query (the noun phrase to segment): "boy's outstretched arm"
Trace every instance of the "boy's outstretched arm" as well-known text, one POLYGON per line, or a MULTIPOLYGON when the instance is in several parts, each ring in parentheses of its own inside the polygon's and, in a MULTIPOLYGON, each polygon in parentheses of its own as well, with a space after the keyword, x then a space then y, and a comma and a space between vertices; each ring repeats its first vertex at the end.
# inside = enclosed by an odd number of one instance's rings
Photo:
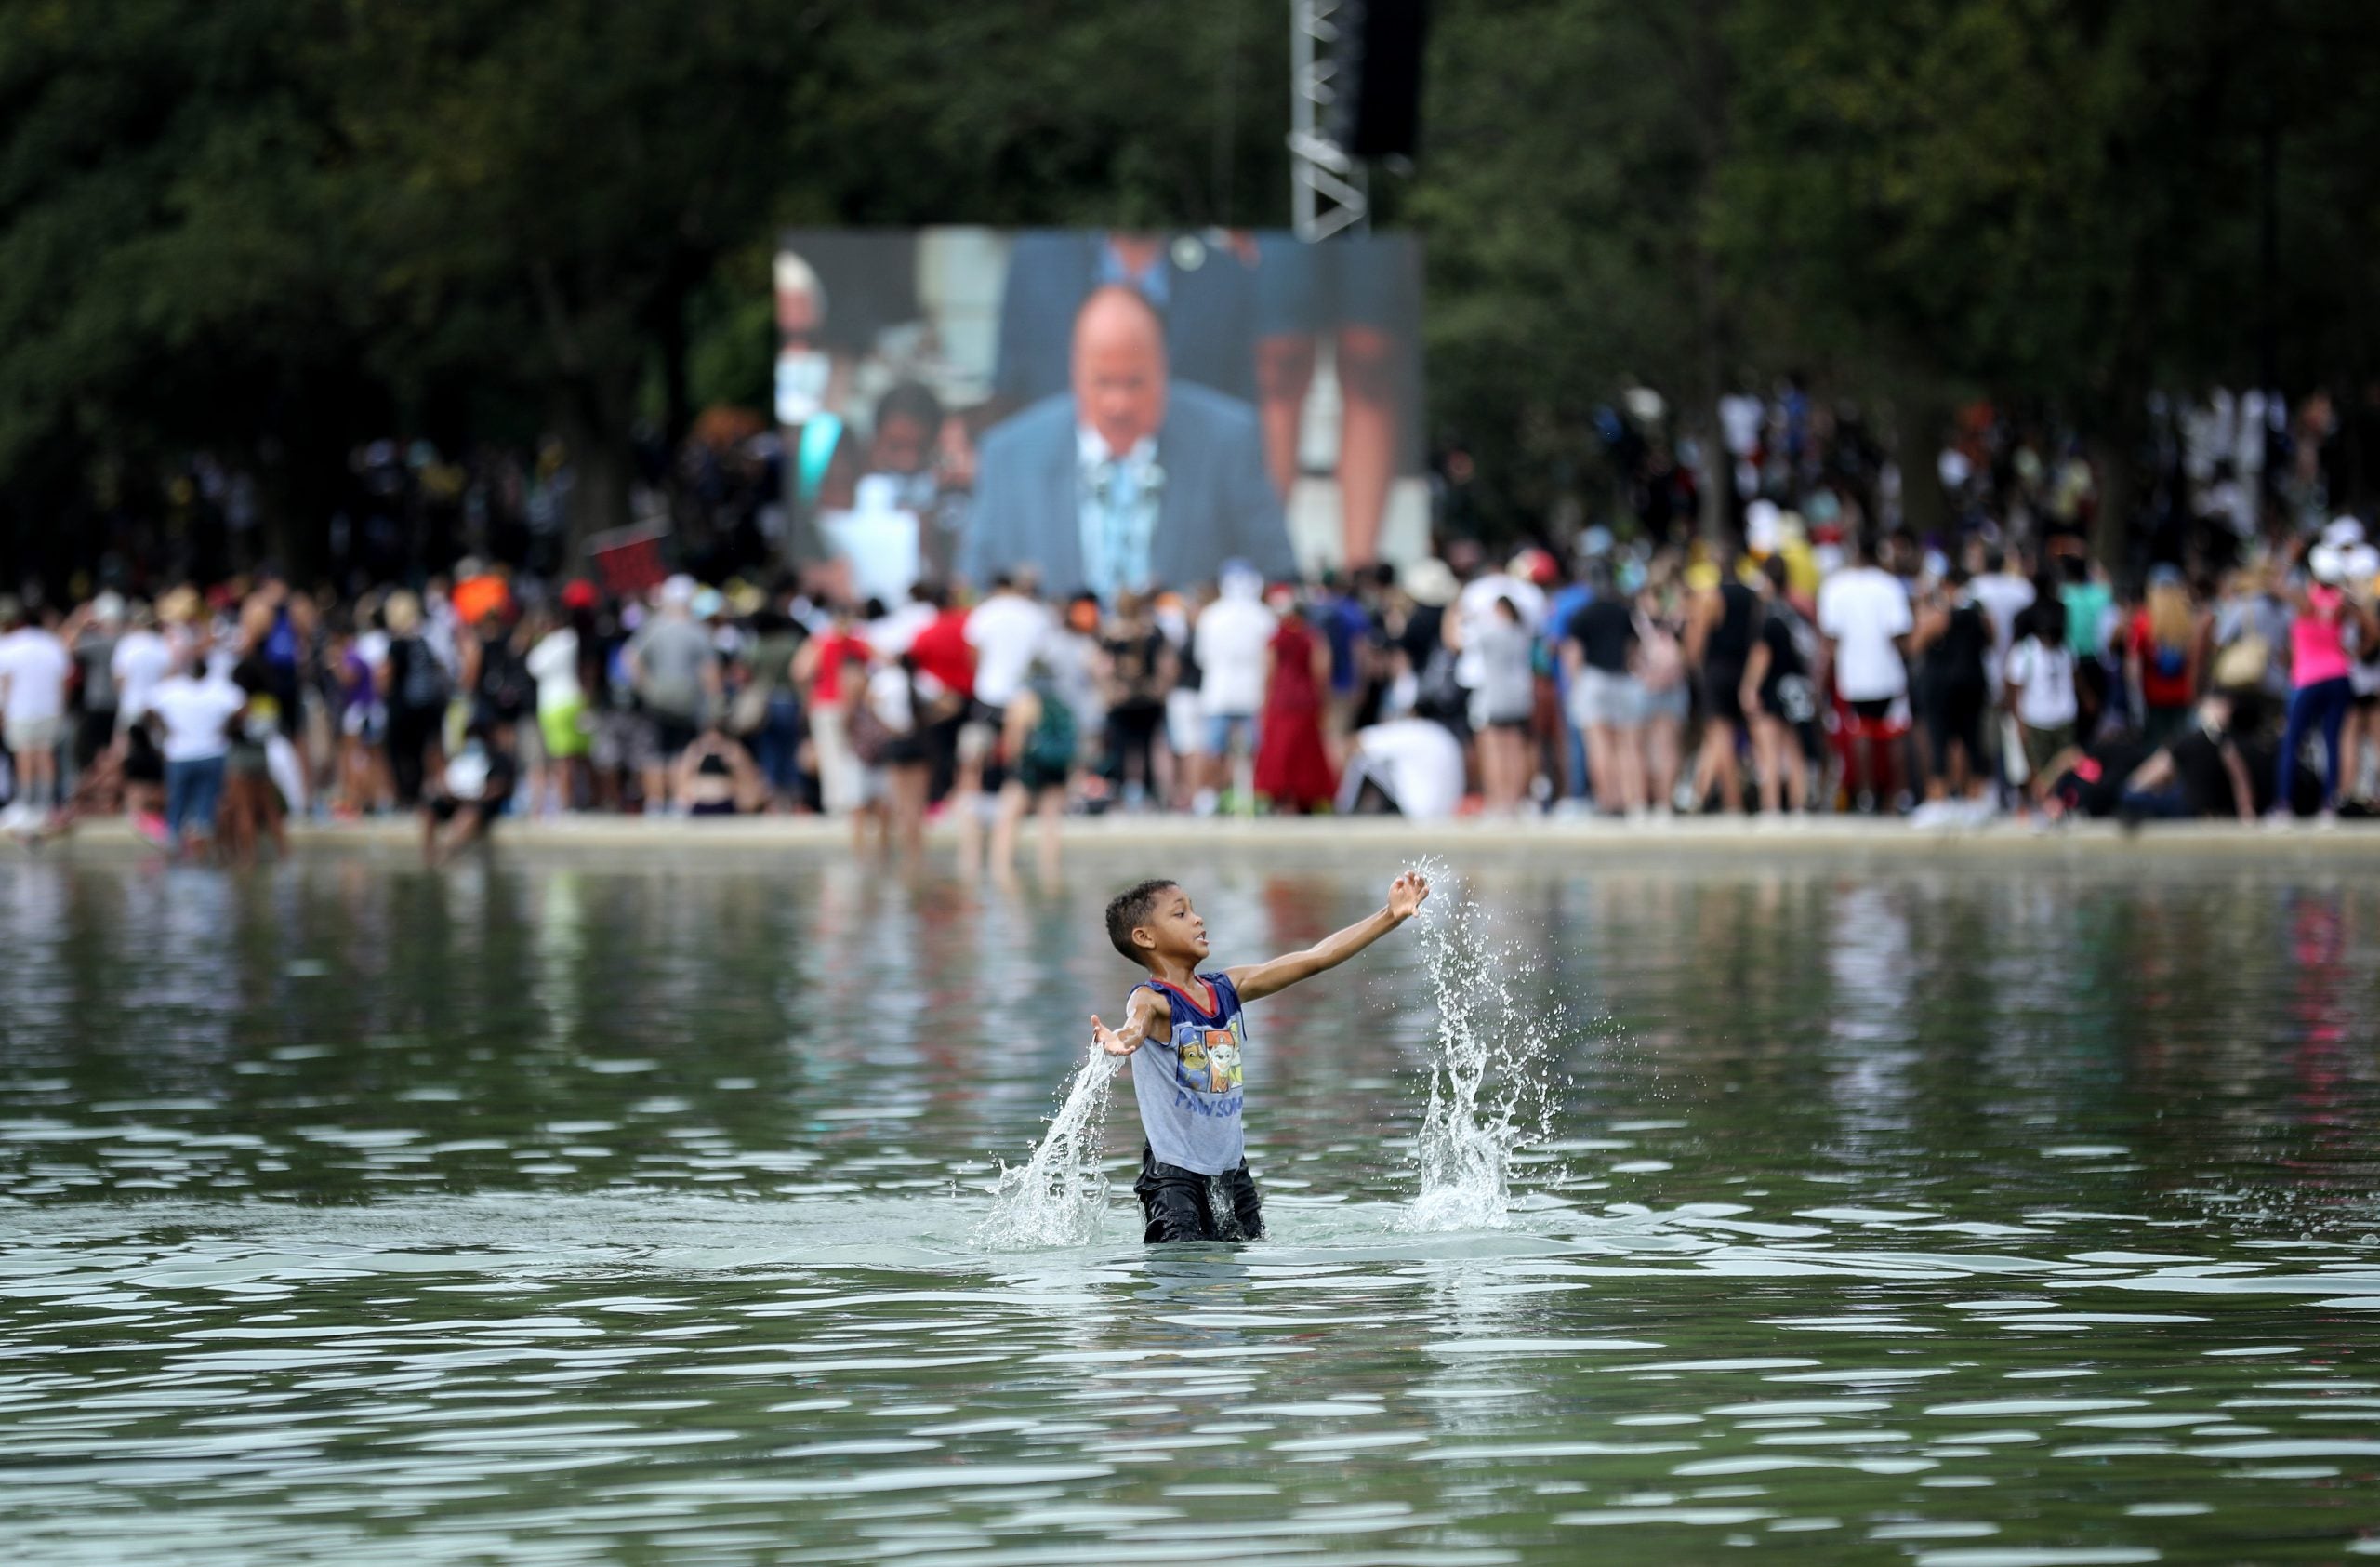
POLYGON ((1170 1017, 1170 1008, 1151 990, 1135 989, 1128 1002, 1128 1020, 1121 1029, 1109 1029, 1095 1013, 1091 1016, 1094 1040, 1109 1056, 1129 1056, 1142 1045, 1159 1016, 1170 1017))
POLYGON ((1337 932, 1314 947, 1263 963, 1227 969, 1225 973, 1243 1001, 1254 1001, 1341 964, 1412 917, 1429 895, 1429 883, 1419 872, 1408 870, 1393 882, 1386 905, 1368 918, 1337 932))

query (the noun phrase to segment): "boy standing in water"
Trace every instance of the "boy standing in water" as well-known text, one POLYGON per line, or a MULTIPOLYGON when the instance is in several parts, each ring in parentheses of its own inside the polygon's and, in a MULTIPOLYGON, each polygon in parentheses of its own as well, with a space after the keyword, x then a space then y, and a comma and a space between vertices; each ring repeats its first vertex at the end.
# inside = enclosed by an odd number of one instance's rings
POLYGON ((1384 908, 1307 949, 1265 962, 1202 974, 1197 968, 1210 952, 1205 926, 1183 889, 1171 881, 1147 881, 1116 896, 1105 910, 1108 936, 1119 953, 1147 969, 1151 976, 1131 989, 1125 1026, 1112 1030, 1092 1015, 1094 1040, 1110 1055, 1132 1057, 1135 1094, 1144 1129, 1142 1171, 1134 1185, 1146 1218, 1144 1242, 1256 1240, 1263 1236, 1261 1200, 1243 1156, 1241 1058, 1248 1041, 1242 1005, 1337 966, 1414 916, 1430 891, 1425 878, 1409 870, 1395 879, 1384 908))

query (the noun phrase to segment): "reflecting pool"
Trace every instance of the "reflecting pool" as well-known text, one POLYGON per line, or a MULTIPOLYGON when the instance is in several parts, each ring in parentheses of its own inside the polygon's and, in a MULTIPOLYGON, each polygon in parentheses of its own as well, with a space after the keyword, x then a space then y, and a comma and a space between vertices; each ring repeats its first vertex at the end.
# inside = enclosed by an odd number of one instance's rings
MULTIPOLYGON (((1693 1562, 1744 1546, 1777 1560, 1995 1567, 2131 1562, 2339 1561, 2380 1547, 2380 877, 2360 862, 2263 870, 2232 858, 1868 864, 1496 860, 1452 868, 1503 944, 1519 1012, 1546 1036, 1554 1109, 1499 1226, 1417 1234, 1405 1225, 1436 1016, 1412 932, 1253 1010, 1249 1123, 1273 1236, 1253 1247, 1145 1251, 1128 1189, 1139 1139, 1127 1087, 1109 1118, 1113 1213, 1092 1245, 990 1254, 970 1240, 1000 1160, 1022 1160, 1127 972, 1100 932, 1104 896, 1150 868, 1110 854, 1079 857, 1059 885, 977 891, 789 853, 733 861, 495 859, 432 876, 362 856, 322 855, 245 878, 100 858, 0 863, 0 1554, 44 1561, 363 1562, 1693 1562)), ((1375 907, 1395 866, 1275 862, 1236 850, 1183 871, 1228 963, 1304 943, 1375 907)))

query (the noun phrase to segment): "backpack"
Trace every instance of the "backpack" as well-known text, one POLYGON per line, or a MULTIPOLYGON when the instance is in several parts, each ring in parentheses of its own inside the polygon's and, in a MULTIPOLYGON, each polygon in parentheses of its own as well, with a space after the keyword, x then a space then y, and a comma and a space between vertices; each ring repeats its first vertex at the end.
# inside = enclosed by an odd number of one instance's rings
POLYGON ((2211 672, 2213 688, 2223 691, 2240 691, 2258 688, 2264 684, 2271 663, 2271 645, 2260 632, 2248 631, 2222 648, 2215 659, 2211 672))
MULTIPOLYGON (((868 676, 863 671, 850 705, 849 735, 853 751, 863 764, 871 767, 883 766, 897 737, 878 712, 866 688, 868 676)), ((844 678, 852 678, 847 670, 844 678)))
POLYGON ((1032 688, 1039 699, 1040 714, 1025 740, 1023 761, 1039 770, 1063 775, 1073 766, 1078 752, 1077 722, 1072 709, 1051 685, 1037 682, 1032 688))
POLYGON ((1417 675, 1414 710, 1418 715, 1448 724, 1463 724, 1468 711, 1468 694, 1457 678, 1455 655, 1442 645, 1432 648, 1422 670, 1417 675))
POLYGON ((480 692, 497 710, 507 713, 522 712, 536 703, 536 687, 522 656, 506 640, 483 645, 480 692))
POLYGON ((417 638, 404 638, 391 644, 391 657, 402 655, 404 663, 397 687, 399 705, 411 710, 424 710, 444 707, 450 695, 446 673, 424 642, 417 638))

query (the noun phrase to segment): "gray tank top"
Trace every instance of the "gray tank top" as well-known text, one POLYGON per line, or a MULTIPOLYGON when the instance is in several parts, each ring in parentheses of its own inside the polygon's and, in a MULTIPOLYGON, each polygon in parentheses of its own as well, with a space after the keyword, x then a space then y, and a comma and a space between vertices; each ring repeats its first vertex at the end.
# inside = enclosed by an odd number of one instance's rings
POLYGON ((1153 1028, 1144 1044, 1131 1057, 1135 1096, 1148 1145, 1157 1161, 1210 1175, 1236 1169, 1244 1159, 1242 1061, 1247 1037, 1243 1008, 1232 982, 1221 974, 1199 975, 1213 1002, 1157 979, 1136 988, 1155 990, 1170 1006, 1170 1028, 1153 1028))

